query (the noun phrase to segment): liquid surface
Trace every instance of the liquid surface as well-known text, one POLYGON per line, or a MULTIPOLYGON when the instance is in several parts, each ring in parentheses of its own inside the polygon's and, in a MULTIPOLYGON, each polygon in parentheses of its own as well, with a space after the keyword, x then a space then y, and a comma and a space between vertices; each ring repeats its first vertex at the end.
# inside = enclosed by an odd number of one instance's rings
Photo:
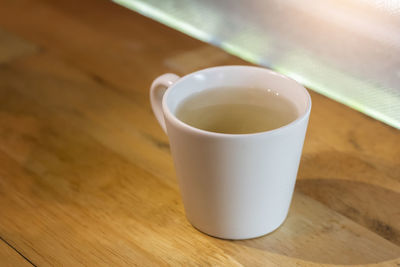
POLYGON ((261 132, 279 128, 295 120, 298 116, 296 108, 291 102, 277 93, 267 89, 237 88, 227 88, 221 88, 209 89, 193 95, 184 100, 177 108, 176 112, 176 117, 185 123, 197 128, 208 131, 220 133, 235 134, 244 134, 261 132))

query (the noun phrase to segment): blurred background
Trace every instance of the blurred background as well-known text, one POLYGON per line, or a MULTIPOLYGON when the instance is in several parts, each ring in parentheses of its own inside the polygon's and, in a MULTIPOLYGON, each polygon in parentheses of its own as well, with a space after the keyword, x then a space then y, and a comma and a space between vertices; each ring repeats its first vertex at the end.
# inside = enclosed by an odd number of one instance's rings
POLYGON ((295 79, 313 90, 347 105, 400 130, 400 1, 394 0, 322 0, 318 1, 306 0, 301 1, 289 0, 282 1, 274 0, 250 0, 246 1, 234 0, 113 0, 124 6, 198 39, 217 46, 230 53, 253 63, 274 69, 295 79))

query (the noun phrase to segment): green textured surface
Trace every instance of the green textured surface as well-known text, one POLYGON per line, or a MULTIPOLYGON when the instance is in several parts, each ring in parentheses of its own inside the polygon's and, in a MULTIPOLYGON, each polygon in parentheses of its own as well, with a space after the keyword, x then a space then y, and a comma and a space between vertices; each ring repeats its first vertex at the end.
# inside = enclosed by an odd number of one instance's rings
MULTIPOLYGON (((400 38, 391 35, 393 27, 384 27, 388 22, 383 20, 381 15, 383 6, 368 7, 364 13, 358 11, 346 17, 339 12, 331 12, 336 6, 326 0, 327 4, 314 11, 305 11, 294 2, 283 9, 282 14, 293 12, 294 16, 310 15, 306 12, 329 12, 333 20, 322 22, 313 28, 312 22, 305 19, 299 21, 310 28, 295 27, 297 22, 291 20, 290 16, 284 21, 270 9, 276 8, 272 0, 268 7, 257 0, 252 0, 253 8, 240 16, 239 12, 245 12, 240 8, 232 8, 235 2, 222 1, 217 3, 206 1, 113 0, 124 6, 198 39, 215 45, 228 52, 252 63, 269 67, 293 78, 315 91, 327 96, 394 127, 400 129, 400 38), (376 20, 365 24, 360 24, 366 13, 376 20), (343 34, 343 29, 339 27, 346 22, 353 32, 343 34), (265 21, 264 16, 276 16, 276 18, 265 21), (255 19, 245 17, 249 12, 255 19), (223 2, 229 5, 224 8, 223 2), (256 12, 261 14, 258 18, 256 12)), ((399 12, 393 12, 398 5, 385 11, 392 12, 391 19, 400 25, 399 12)), ((347 11, 353 11, 347 7, 347 11)))

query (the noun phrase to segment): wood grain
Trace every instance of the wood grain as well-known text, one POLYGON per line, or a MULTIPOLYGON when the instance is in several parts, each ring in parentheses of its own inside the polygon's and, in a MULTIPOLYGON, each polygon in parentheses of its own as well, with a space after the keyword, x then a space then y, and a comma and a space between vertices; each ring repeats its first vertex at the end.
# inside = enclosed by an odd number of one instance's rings
POLYGON ((10 246, 10 245, 0 238, 0 260, 1 266, 7 267, 20 266, 34 266, 22 256, 10 246))
MULTIPOLYGON (((176 72, 182 75, 200 68, 224 64, 247 64, 239 59, 106 1, 87 0, 78 4, 68 1, 0 0, 0 41, 0 52, 15 55, 0 63, 0 235, 33 264, 40 266, 156 266, 283 266, 357 265, 400 266, 400 159, 400 132, 338 103, 312 92, 313 108, 292 206, 285 224, 272 234, 254 240, 238 241, 219 240, 198 232, 186 220, 177 185, 167 138, 156 122, 149 106, 148 88, 153 78, 164 72, 176 72), (21 41, 33 49, 1 44, 21 41), (15 15, 25 19, 15 21, 15 15)), ((0 256, 12 251, 8 244, 0 244, 0 256)), ((18 258, 9 257, 7 261, 19 265, 18 258)), ((7 262, 0 257, 0 265, 7 262)))
POLYGON ((8 63, 7 62, 22 56, 37 52, 38 48, 33 44, 25 41, 21 39, 16 36, 4 31, 0 29, 0 64, 8 63))

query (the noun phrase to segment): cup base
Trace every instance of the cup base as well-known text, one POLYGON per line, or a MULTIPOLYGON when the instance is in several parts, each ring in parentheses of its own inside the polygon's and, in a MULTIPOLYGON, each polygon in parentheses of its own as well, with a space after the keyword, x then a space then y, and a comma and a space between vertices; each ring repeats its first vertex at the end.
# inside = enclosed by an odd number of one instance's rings
POLYGON ((284 223, 287 218, 287 214, 282 221, 276 226, 266 231, 254 234, 254 233, 246 235, 234 235, 236 234, 229 235, 225 234, 211 233, 204 231, 199 227, 198 227, 187 218, 187 219, 192 226, 197 230, 202 233, 215 238, 226 240, 233 240, 231 241, 238 240, 243 240, 254 239, 258 238, 263 237, 272 233, 279 229, 284 223))

